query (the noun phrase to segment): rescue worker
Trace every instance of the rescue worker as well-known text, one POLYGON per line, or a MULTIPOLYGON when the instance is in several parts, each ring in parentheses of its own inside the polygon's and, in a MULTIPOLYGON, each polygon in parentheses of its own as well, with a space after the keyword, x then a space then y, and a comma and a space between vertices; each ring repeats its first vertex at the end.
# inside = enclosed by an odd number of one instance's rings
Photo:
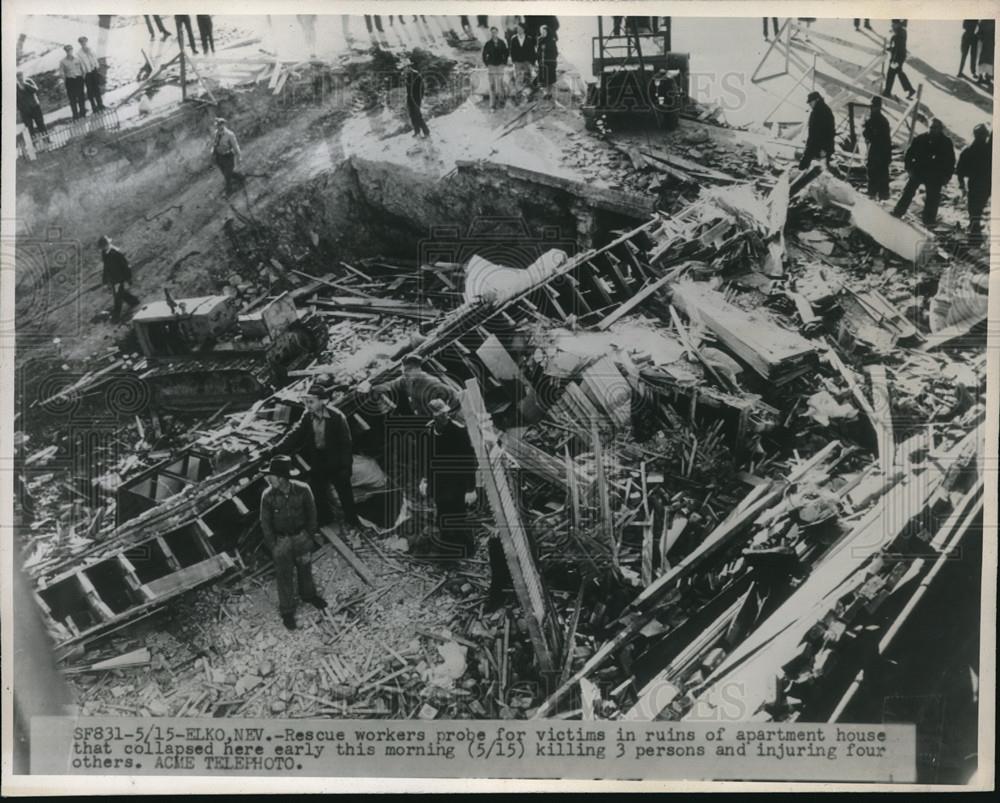
POLYGON ((280 616, 285 627, 289 630, 297 629, 295 616, 296 604, 295 583, 297 574, 298 593, 302 600, 321 610, 327 608, 327 603, 317 591, 312 574, 312 559, 313 537, 317 530, 317 513, 312 493, 308 485, 293 478, 296 473, 290 457, 279 455, 272 458, 265 472, 268 487, 262 494, 259 518, 263 540, 272 553, 275 564, 280 616))
POLYGON ((418 416, 426 419, 432 417, 433 412, 430 403, 435 399, 443 399, 453 412, 459 408, 459 398, 457 392, 450 386, 424 370, 424 358, 414 354, 408 354, 402 358, 403 375, 392 382, 372 386, 366 381, 357 387, 360 393, 372 392, 389 396, 396 406, 398 412, 404 415, 418 416))
POLYGON ((799 164, 799 170, 806 170, 814 159, 821 158, 825 161, 826 167, 830 169, 830 161, 835 149, 835 123, 833 113, 818 92, 812 90, 807 97, 807 102, 811 109, 808 124, 808 131, 804 154, 799 164))
POLYGON ((992 138, 986 124, 978 124, 973 131, 973 142, 962 151, 959 157, 956 172, 958 183, 963 195, 966 199, 969 216, 969 224, 968 231, 970 235, 981 235, 983 212, 991 194, 992 172, 992 138))
POLYGON ((556 41, 556 35, 550 31, 548 25, 540 25, 537 42, 537 58, 539 83, 546 98, 552 98, 552 86, 556 83, 557 71, 558 49, 556 41))
POLYGON ((925 188, 925 199, 921 222, 929 226, 935 224, 942 189, 949 181, 953 173, 955 165, 954 148, 951 139, 944 134, 942 121, 936 118, 930 122, 929 131, 914 138, 905 156, 905 165, 909 178, 900 198, 891 214, 897 217, 902 217, 909 207, 917 190, 922 184, 925 188))
POLYGON ((475 551, 475 541, 468 521, 467 510, 477 500, 476 483, 477 460, 466 428, 453 419, 453 412, 444 400, 436 398, 429 402, 432 419, 429 425, 429 462, 426 479, 421 485, 422 490, 434 499, 438 527, 442 541, 442 557, 470 557, 475 551))
POLYGON ((225 118, 216 117, 216 128, 211 145, 211 148, 215 162, 225 179, 225 188, 227 193, 232 192, 243 177, 237 171, 241 161, 241 152, 238 141, 234 133, 227 126, 225 118))
POLYGON ((424 86, 423 77, 412 65, 408 57, 400 56, 400 63, 402 70, 406 96, 407 109, 413 131, 413 137, 429 138, 430 132, 422 114, 421 108, 424 92, 424 86))
POLYGON ((177 28, 177 32, 178 40, 183 50, 184 31, 186 28, 191 52, 194 54, 198 54, 193 31, 190 15, 175 15, 175 24, 177 28))
POLYGON ((172 35, 165 27, 159 15, 144 15, 145 22, 150 35, 150 41, 155 41, 155 34, 153 26, 154 21, 161 34, 161 40, 164 41, 172 35))
POLYGON ((271 449, 272 453, 286 454, 292 452, 300 453, 309 466, 310 483, 320 526, 328 524, 334 520, 330 486, 336 490, 347 525, 359 526, 351 482, 353 459, 353 445, 350 427, 346 417, 338 408, 329 403, 326 388, 314 384, 308 391, 303 401, 306 409, 300 419, 284 437, 271 449))
POLYGON ((969 60, 970 73, 973 80, 978 80, 977 69, 978 37, 979 19, 966 19, 962 20, 963 30, 960 43, 960 64, 957 75, 960 78, 965 77, 963 71, 968 56, 969 60))
POLYGON ((863 125, 863 135, 867 145, 867 192, 869 197, 884 200, 889 199, 889 169, 892 152, 891 130, 888 120, 882 112, 881 97, 872 98, 870 112, 863 125))
POLYGON ((132 281, 132 272, 124 254, 112 245, 110 238, 106 236, 101 236, 98 241, 98 246, 101 250, 103 263, 102 284, 109 287, 113 297, 113 307, 111 319, 114 323, 120 322, 122 302, 128 303, 130 307, 137 306, 141 301, 126 288, 132 281))
POLYGON ((531 86, 533 75, 532 65, 536 62, 537 53, 534 39, 526 34, 523 23, 517 23, 514 34, 509 41, 510 58, 513 64, 515 93, 519 93, 531 86))

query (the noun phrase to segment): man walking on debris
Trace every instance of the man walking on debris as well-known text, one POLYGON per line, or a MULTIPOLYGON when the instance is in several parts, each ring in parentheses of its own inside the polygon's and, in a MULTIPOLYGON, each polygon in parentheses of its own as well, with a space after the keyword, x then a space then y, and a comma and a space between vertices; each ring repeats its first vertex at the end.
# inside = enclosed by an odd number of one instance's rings
POLYGON ((85 71, 82 62, 73 54, 73 45, 64 45, 66 55, 60 62, 60 70, 65 82, 66 91, 71 109, 73 119, 81 119, 86 117, 85 98, 85 71))
POLYGON ((348 525, 359 526, 351 482, 353 458, 353 447, 350 427, 346 417, 339 409, 328 403, 328 392, 319 385, 312 385, 304 400, 306 410, 295 426, 271 449, 272 453, 300 452, 309 465, 310 483, 320 525, 329 524, 334 519, 330 488, 331 484, 336 491, 348 525))
POLYGON ((981 234, 983 213, 991 194, 992 172, 992 138, 986 124, 978 124, 973 131, 973 142, 962 151, 959 157, 956 173, 959 186, 967 202, 969 217, 968 233, 974 236, 981 234))
POLYGON ((194 54, 198 54, 193 31, 190 15, 175 15, 175 22, 177 29, 177 35, 182 49, 183 49, 184 29, 187 31, 191 52, 194 54))
POLYGON ((825 161, 826 167, 830 169, 830 162, 835 146, 835 122, 832 112, 818 92, 812 90, 806 98, 811 110, 808 122, 808 131, 804 154, 799 164, 799 170, 806 170, 814 159, 821 158, 825 161))
POLYGON ((24 124, 27 128, 29 133, 33 138, 37 133, 48 134, 38 97, 38 86, 31 78, 25 78, 23 72, 16 72, 16 106, 24 124))
POLYGON ((907 99, 913 99, 915 91, 903 70, 903 66, 907 55, 907 34, 905 25, 899 20, 894 20, 892 24, 893 31, 888 48, 890 61, 886 76, 886 82, 882 95, 886 97, 892 97, 892 91, 897 75, 903 88, 907 93, 907 99))
POLYGON ((402 69, 406 96, 407 109, 415 137, 429 138, 430 134, 429 129, 423 117, 421 108, 424 92, 424 85, 422 76, 412 65, 411 61, 405 56, 401 56, 400 63, 402 69))
POLYGON ((296 630, 295 611, 296 607, 295 580, 297 575, 299 596, 321 611, 328 604, 317 592, 312 573, 312 558, 313 536, 318 531, 316 509, 312 493, 308 485, 292 478, 293 470, 290 457, 278 455, 272 458, 265 473, 269 487, 263 492, 260 508, 260 523, 263 540, 272 553, 275 565, 281 619, 287 629, 296 630))
POLYGON ((225 189, 227 193, 231 192, 239 182, 241 177, 237 170, 241 160, 241 151, 236 136, 227 126, 225 118, 218 117, 216 121, 216 129, 211 147, 215 162, 225 179, 225 189))
POLYGON ((872 98, 870 112, 863 125, 863 135, 867 145, 867 192, 869 197, 884 200, 889 199, 889 169, 892 151, 891 132, 888 120, 882 113, 881 97, 872 98))
POLYGON ((935 223, 942 189, 949 181, 953 173, 955 165, 954 147, 951 140, 943 132, 943 124, 936 118, 930 122, 929 131, 914 138, 905 156, 905 165, 909 178, 900 198, 892 213, 896 217, 902 217, 908 209, 918 188, 922 185, 926 188, 922 222, 929 227, 935 223))
POLYGON ((493 26, 490 30, 491 38, 485 43, 482 53, 483 62, 487 66, 489 86, 490 106, 491 110, 495 110, 505 103, 504 77, 508 58, 508 46, 499 36, 499 30, 493 26))
POLYGON ((106 236, 101 236, 98 241, 98 245, 101 250, 103 263, 102 284, 110 288, 113 298, 112 322, 116 323, 120 322, 122 302, 128 303, 130 307, 137 306, 141 301, 126 288, 132 282, 132 272, 124 254, 112 245, 110 239, 106 236))
POLYGON ((85 35, 78 38, 80 46, 79 58, 84 68, 84 79, 87 98, 91 106, 91 111, 96 112, 104 110, 102 95, 102 84, 103 78, 100 72, 100 67, 97 56, 88 46, 88 39, 85 35))
POLYGON ((475 504, 477 498, 476 485, 477 460, 466 428, 452 419, 452 411, 444 400, 435 398, 428 404, 433 417, 430 423, 430 449, 428 475, 421 488, 434 499, 443 557, 469 557, 474 553, 475 544, 467 516, 467 509, 475 504))
POLYGON ((963 71, 968 55, 969 61, 970 73, 973 80, 978 80, 977 70, 978 30, 979 19, 964 19, 962 23, 963 29, 960 46, 961 50, 960 63, 957 76, 961 78, 965 77, 963 71))
POLYGON ((196 15, 196 21, 200 36, 203 51, 206 55, 210 52, 214 54, 213 20, 211 15, 196 15))

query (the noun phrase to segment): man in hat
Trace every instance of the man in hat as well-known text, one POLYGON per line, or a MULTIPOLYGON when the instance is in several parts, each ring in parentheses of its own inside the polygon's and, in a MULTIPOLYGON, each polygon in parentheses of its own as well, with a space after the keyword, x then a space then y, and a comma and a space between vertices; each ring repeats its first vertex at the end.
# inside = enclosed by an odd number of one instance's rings
POLYGON ((954 171, 955 163, 954 148, 951 139, 944 134, 943 125, 940 119, 931 119, 928 131, 914 138, 905 155, 905 167, 909 177, 901 196, 892 213, 895 217, 903 217, 921 184, 925 187, 925 199, 922 217, 923 224, 929 226, 935 224, 942 189, 949 181, 954 171))
POLYGON ((392 382, 371 386, 367 381, 360 384, 357 390, 363 394, 372 392, 389 396, 400 413, 418 416, 425 419, 432 417, 433 413, 430 402, 435 399, 440 399, 446 402, 450 410, 456 411, 460 404, 458 394, 447 384, 424 370, 424 359, 417 355, 409 354, 402 358, 402 375, 392 382))
POLYGON ((882 113, 881 98, 877 96, 871 99, 870 112, 863 125, 863 135, 867 145, 867 190, 869 197, 884 200, 889 199, 889 169, 892 152, 891 130, 888 120, 882 113))
POLYGON ((799 170, 806 170, 814 159, 821 158, 825 161, 828 170, 835 146, 835 123, 833 113, 818 92, 812 90, 807 97, 807 102, 811 109, 808 124, 808 130, 804 153, 799 165, 799 170))
POLYGON ((313 537, 317 530, 317 514, 312 492, 307 484, 292 478, 294 473, 291 458, 279 454, 271 459, 265 475, 269 487, 263 492, 260 508, 260 525, 264 541, 272 553, 276 569, 280 614, 285 627, 290 630, 296 629, 295 611, 296 605, 294 574, 297 574, 299 597, 321 610, 327 607, 326 601, 317 593, 312 573, 312 559, 313 537))
POLYGON ((60 70, 65 82, 66 91, 71 109, 73 119, 81 119, 86 116, 85 99, 85 72, 83 64, 78 57, 74 55, 74 47, 68 44, 63 47, 66 55, 60 62, 60 70))
POLYGON ((328 403, 328 393, 321 385, 312 385, 304 398, 305 411, 297 423, 271 450, 275 453, 299 452, 309 465, 310 481, 320 524, 324 525, 333 521, 333 510, 330 489, 331 484, 336 491, 348 525, 359 526, 351 481, 353 460, 351 431, 346 416, 336 407, 328 403))
POLYGON ((237 170, 241 161, 241 152, 238 141, 233 131, 228 128, 226 119, 217 116, 215 133, 210 147, 216 164, 225 178, 225 187, 227 194, 233 190, 241 177, 237 170))
POLYGON ((110 289, 113 299, 112 321, 116 323, 120 322, 122 303, 128 303, 131 308, 141 303, 127 288, 132 283, 132 272, 126 258, 122 252, 113 246, 109 237, 105 235, 99 238, 98 245, 101 251, 103 264, 102 283, 110 289))
POLYGON ((962 151, 959 157, 956 173, 959 186, 967 202, 969 217, 969 226, 968 231, 971 236, 981 234, 983 212, 991 194, 992 170, 992 138, 986 124, 977 124, 973 130, 973 142, 962 151))
POLYGON ((37 133, 46 134, 47 130, 38 97, 39 90, 36 83, 30 78, 25 78, 23 72, 17 71, 16 76, 16 106, 29 133, 33 138, 37 133))
POLYGON ((91 110, 96 113, 105 109, 102 98, 102 78, 97 54, 89 48, 87 36, 81 36, 78 40, 80 46, 79 59, 84 69, 84 81, 87 98, 91 106, 91 110))

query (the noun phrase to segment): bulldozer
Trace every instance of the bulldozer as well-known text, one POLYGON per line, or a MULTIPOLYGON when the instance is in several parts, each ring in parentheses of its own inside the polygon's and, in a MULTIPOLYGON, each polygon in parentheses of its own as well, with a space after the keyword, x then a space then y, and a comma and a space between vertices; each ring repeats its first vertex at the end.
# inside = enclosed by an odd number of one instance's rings
POLYGON ((151 402, 156 409, 169 412, 199 412, 215 410, 226 403, 232 411, 248 406, 287 382, 288 371, 302 367, 325 349, 328 339, 328 330, 324 318, 313 313, 300 314, 289 294, 284 293, 269 301, 252 314, 239 315, 235 299, 224 294, 174 300, 167 290, 163 300, 149 303, 136 310, 132 318, 132 337, 142 357, 135 366, 150 391, 151 402))

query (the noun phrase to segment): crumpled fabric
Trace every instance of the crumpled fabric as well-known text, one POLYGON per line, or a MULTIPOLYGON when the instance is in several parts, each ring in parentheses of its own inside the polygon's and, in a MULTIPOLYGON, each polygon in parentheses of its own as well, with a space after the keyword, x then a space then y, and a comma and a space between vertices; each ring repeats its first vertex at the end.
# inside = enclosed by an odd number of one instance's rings
POLYGON ((838 402, 828 391, 822 390, 813 394, 807 401, 806 415, 810 416, 822 426, 829 426, 832 420, 850 420, 857 417, 858 411, 852 405, 838 402))

